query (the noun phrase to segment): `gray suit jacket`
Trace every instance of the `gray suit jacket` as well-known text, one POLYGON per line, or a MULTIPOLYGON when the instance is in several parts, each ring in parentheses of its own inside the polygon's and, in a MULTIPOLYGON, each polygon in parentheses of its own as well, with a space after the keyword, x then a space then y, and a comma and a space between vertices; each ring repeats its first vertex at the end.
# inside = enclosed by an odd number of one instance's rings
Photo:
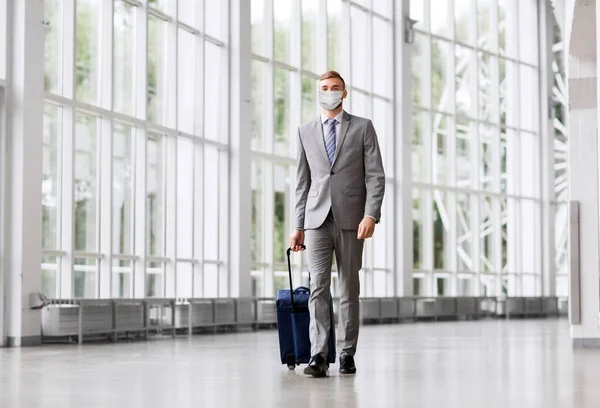
POLYGON ((344 111, 341 130, 336 139, 337 144, 334 162, 330 165, 326 150, 320 117, 300 127, 298 134, 298 157, 296 199, 296 228, 300 230, 319 228, 325 220, 331 207, 337 226, 342 229, 356 230, 365 215, 372 216, 378 222, 380 218, 385 186, 385 177, 376 133, 371 120, 351 115, 344 111))

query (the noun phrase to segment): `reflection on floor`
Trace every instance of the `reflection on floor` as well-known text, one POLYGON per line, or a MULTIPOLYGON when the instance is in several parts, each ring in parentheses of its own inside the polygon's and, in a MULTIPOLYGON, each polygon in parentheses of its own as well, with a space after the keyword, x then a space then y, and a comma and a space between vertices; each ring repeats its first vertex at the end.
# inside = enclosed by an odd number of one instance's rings
POLYGON ((207 335, 126 343, 91 344, 80 346, 45 346, 41 348, 0 349, 0 408, 48 407, 145 407, 286 407, 449 407, 552 407, 569 408, 600 407, 600 350, 571 350, 567 320, 542 320, 482 321, 363 326, 361 330, 356 376, 339 376, 337 364, 331 366, 329 378, 315 379, 303 377, 302 366, 294 371, 279 363, 276 331, 243 332, 231 334, 207 335))

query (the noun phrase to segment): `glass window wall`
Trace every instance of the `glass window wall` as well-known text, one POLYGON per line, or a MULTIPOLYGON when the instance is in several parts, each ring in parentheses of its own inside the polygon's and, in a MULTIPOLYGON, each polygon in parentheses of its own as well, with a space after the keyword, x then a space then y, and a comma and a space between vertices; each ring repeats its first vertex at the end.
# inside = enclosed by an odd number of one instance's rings
POLYGON ((228 190, 226 167, 229 136, 227 132, 228 81, 224 79, 227 73, 228 1, 123 1, 105 2, 78 0, 73 4, 56 0, 45 0, 46 28, 45 53, 45 89, 43 206, 43 289, 47 296, 65 298, 77 297, 104 298, 113 297, 226 296, 229 283, 224 235, 229 233, 220 226, 226 214, 228 190))
POLYGON ((536 1, 490 0, 411 0, 411 17, 418 20, 413 48, 413 94, 412 159, 414 251, 413 274, 415 295, 472 296, 541 296, 542 278, 541 262, 540 93, 537 85, 540 72, 536 43, 538 38, 536 1), (513 35, 518 27, 519 36, 513 35))
MULTIPOLYGON (((251 189, 251 222, 252 296, 273 297, 278 289, 287 287, 286 246, 293 226, 297 128, 318 116, 317 91, 319 74, 331 69, 341 72, 350 92, 344 106, 348 112, 374 120, 388 180, 382 218, 373 239, 366 241, 361 279, 361 296, 394 296, 401 273, 411 274, 415 296, 536 296, 542 294, 542 225, 540 80, 544 68, 539 65, 537 8, 535 0, 410 0, 410 16, 417 20, 414 44, 403 58, 411 58, 412 90, 410 95, 397 95, 396 53, 403 49, 393 25, 398 3, 390 0, 250 0, 250 16, 245 29, 251 34, 247 67, 250 71, 249 136, 251 189), (403 271, 394 264, 398 189, 407 186, 412 198, 413 270, 403 271), (397 104, 401 98, 411 98, 410 135, 398 135, 397 104), (410 140, 412 169, 407 175, 398 172, 397 144, 402 140, 410 140)), ((229 1, 211 0, 73 1, 45 0, 45 88, 42 198, 43 220, 43 290, 49 297, 217 297, 229 294, 230 281, 228 239, 235 227, 229 225, 230 152, 230 34, 229 1)), ((567 105, 561 44, 557 38, 554 67, 555 260, 557 293, 566 292, 567 254, 567 139, 563 116, 567 105)), ((293 270, 297 285, 309 282, 305 257, 293 255, 293 270)), ((0 88, 6 77, 6 31, 0 29, 0 88)), ((6 0, 0 0, 0 28, 5 15, 6 0)), ((337 296, 335 264, 332 289, 337 296)))
MULTIPOLYGON (((288 286, 285 253, 293 225, 295 178, 295 155, 297 130, 300 125, 316 118, 320 111, 317 102, 318 77, 321 73, 330 69, 340 72, 348 84, 349 94, 344 107, 349 113, 373 119, 386 164, 391 166, 392 150, 384 148, 393 144, 393 55, 390 51, 394 45, 392 4, 388 1, 374 2, 352 2, 337 0, 303 0, 297 3, 273 0, 252 0, 252 113, 252 226, 253 294, 257 296, 274 296, 277 290, 288 286), (326 41, 320 36, 326 33, 326 41)), ((363 290, 363 296, 389 296, 394 294, 392 265, 388 263, 386 249, 393 231, 378 225, 376 239, 367 241, 365 252, 363 290)), ((304 256, 293 255, 295 282, 308 279, 304 256)), ((384 208, 382 217, 389 223, 393 223, 391 208, 384 208)), ((337 295, 335 264, 332 292, 337 295)))

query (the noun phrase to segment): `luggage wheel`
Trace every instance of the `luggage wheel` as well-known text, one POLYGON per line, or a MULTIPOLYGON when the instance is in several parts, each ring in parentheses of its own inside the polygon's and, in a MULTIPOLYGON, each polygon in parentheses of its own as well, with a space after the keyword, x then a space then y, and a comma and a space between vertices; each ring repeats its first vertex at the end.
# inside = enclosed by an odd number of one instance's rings
POLYGON ((286 363, 289 370, 294 370, 296 365, 296 360, 295 355, 291 354, 286 356, 286 363))

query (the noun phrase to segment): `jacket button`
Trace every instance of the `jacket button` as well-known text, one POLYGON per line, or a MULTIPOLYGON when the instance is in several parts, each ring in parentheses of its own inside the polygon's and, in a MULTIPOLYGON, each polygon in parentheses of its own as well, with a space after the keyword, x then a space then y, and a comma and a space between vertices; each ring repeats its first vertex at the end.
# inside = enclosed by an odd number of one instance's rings
POLYGON ((334 172, 332 171, 330 171, 330 175, 334 175, 334 172))

